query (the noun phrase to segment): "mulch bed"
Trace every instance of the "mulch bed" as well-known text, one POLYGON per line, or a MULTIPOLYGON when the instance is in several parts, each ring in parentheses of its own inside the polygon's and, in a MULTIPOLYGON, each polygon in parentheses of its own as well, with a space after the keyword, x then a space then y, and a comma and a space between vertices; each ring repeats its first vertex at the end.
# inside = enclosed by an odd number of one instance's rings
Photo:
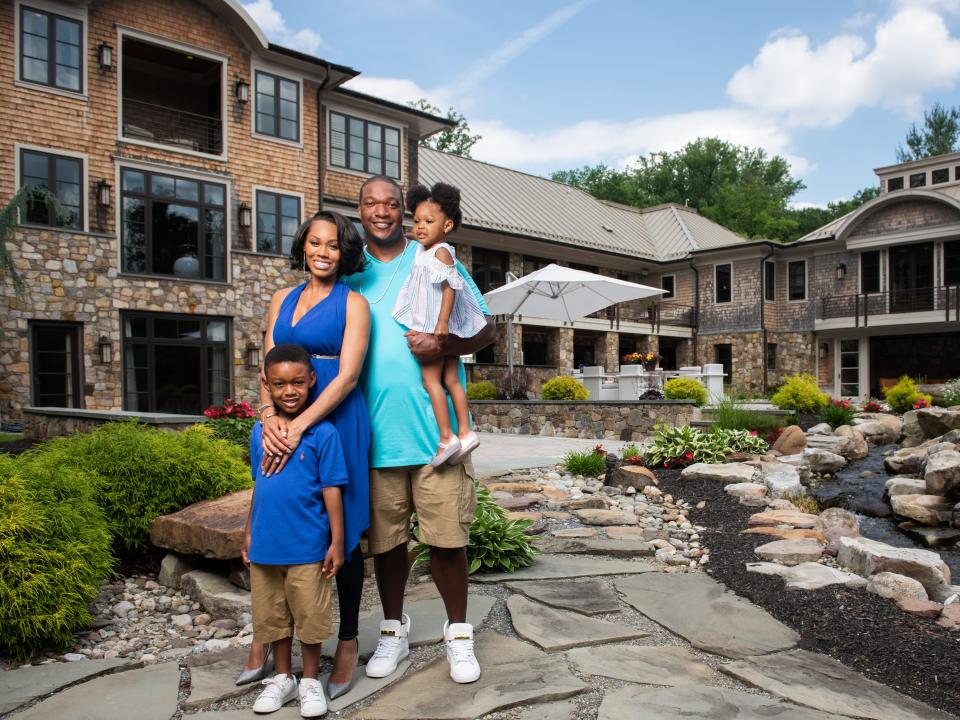
POLYGON ((960 716, 960 685, 956 682, 960 665, 960 634, 937 625, 935 620, 919 618, 901 611, 894 602, 859 589, 829 587, 814 591, 785 591, 782 578, 747 572, 744 564, 758 561, 753 548, 774 538, 741 534, 750 515, 761 510, 742 507, 737 499, 725 493, 722 484, 715 481, 679 481, 679 470, 657 470, 661 489, 694 505, 703 499, 707 501, 704 508, 691 510, 690 521, 707 529, 701 535, 703 544, 710 549, 709 573, 735 592, 761 607, 801 635, 800 648, 829 655, 869 677, 929 705, 960 716))

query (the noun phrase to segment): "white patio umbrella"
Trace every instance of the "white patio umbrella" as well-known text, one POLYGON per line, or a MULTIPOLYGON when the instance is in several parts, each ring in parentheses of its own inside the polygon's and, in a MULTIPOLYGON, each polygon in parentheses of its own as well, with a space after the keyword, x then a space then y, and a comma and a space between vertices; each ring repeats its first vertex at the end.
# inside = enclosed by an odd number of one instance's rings
POLYGON ((508 315, 508 362, 512 387, 514 365, 512 335, 512 319, 515 314, 570 322, 617 303, 658 296, 665 290, 554 264, 550 265, 486 293, 484 297, 492 315, 508 315))

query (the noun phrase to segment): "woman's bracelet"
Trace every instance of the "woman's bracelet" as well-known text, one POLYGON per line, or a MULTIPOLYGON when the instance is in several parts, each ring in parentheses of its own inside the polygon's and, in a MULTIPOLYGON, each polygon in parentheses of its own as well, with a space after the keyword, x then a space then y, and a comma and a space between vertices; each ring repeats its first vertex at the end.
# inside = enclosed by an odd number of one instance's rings
POLYGON ((261 423, 265 422, 265 420, 275 416, 278 414, 274 412, 265 417, 261 416, 261 420, 260 418, 261 423))
POLYGON ((274 405, 271 401, 270 403, 265 403, 259 406, 256 411, 258 415, 262 413, 265 409, 274 407, 274 405))

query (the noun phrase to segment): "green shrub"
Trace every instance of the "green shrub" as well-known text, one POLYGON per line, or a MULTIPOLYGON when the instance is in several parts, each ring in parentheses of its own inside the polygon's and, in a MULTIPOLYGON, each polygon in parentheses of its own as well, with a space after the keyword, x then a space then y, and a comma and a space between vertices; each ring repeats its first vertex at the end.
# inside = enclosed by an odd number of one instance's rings
POLYGON ((696 406, 701 406, 706 402, 708 397, 706 388, 697 379, 678 377, 667 380, 664 386, 664 395, 666 399, 676 400, 685 399, 693 400, 696 406))
POLYGON ((943 393, 944 405, 948 407, 960 405, 960 377, 945 384, 943 393))
POLYGON ((761 454, 767 451, 767 442, 755 434, 745 430, 732 430, 717 428, 705 433, 692 427, 661 427, 654 433, 654 440, 644 456, 649 466, 685 466, 695 462, 722 463, 726 461, 726 456, 735 452, 761 454))
POLYGON ((764 435, 783 426, 784 422, 780 417, 762 412, 750 410, 740 407, 736 401, 728 397, 724 397, 713 407, 709 411, 713 423, 712 427, 733 430, 752 430, 764 435))
POLYGON ((71 642, 73 630, 91 623, 89 604, 98 594, 100 582, 109 576, 112 563, 110 534, 102 512, 93 499, 98 491, 98 478, 73 468, 65 467, 39 451, 31 451, 15 458, 0 453, 0 655, 24 659, 45 646, 65 646, 71 642))
POLYGON ((575 452, 571 451, 566 454, 562 461, 563 466, 566 471, 574 475, 590 476, 595 477, 605 472, 605 454, 593 452, 594 451, 575 452))
POLYGON ((468 400, 493 400, 497 399, 497 392, 496 387, 490 382, 484 381, 473 383, 467 383, 466 394, 468 400))
POLYGON ((628 444, 621 449, 621 458, 625 460, 631 457, 637 456, 642 454, 640 448, 633 444, 628 444))
POLYGON ((587 400, 589 396, 589 392, 580 382, 569 376, 558 376, 544 383, 541 389, 542 398, 545 400, 575 400, 580 401, 587 400))
POLYGON ((211 419, 205 423, 213 432, 213 436, 219 439, 225 440, 243 449, 245 453, 249 453, 250 434, 257 420, 253 418, 224 418, 211 419))
MULTIPOLYGON (((477 506, 474 519, 470 527, 467 551, 470 575, 478 571, 497 572, 513 572, 519 568, 531 565, 539 551, 524 531, 533 524, 531 520, 509 520, 504 510, 495 501, 488 489, 477 483, 477 506)), ((414 549, 417 564, 429 559, 429 546, 418 542, 414 549)), ((413 534, 419 541, 419 523, 414 514, 413 534)))
POLYGON ((819 414, 820 420, 830 425, 835 430, 842 425, 846 425, 850 424, 856 415, 856 411, 851 402, 847 400, 839 399, 834 399, 822 408, 819 414))
POLYGON ((811 413, 816 412, 828 402, 828 396, 820 391, 816 379, 810 374, 799 373, 789 377, 777 392, 772 396, 771 401, 778 408, 796 413, 811 413))
POLYGON ((909 411, 922 399, 928 407, 932 401, 932 396, 920 392, 915 381, 907 375, 903 375, 894 387, 882 389, 886 401, 895 412, 902 413, 909 411))
POLYGON ((229 442, 215 438, 212 428, 200 424, 178 433, 158 430, 133 422, 106 423, 92 432, 54 440, 46 444, 39 452, 61 466, 77 468, 102 478, 101 487, 97 497, 118 547, 128 551, 148 546, 149 524, 155 517, 174 512, 200 500, 217 497, 250 486, 252 481, 241 450, 229 442))

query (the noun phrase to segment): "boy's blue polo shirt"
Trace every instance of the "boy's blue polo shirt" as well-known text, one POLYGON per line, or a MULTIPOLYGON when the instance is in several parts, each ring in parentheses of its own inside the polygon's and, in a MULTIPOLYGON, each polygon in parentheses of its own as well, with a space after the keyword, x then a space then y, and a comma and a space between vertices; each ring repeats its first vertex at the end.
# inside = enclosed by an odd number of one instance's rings
POLYGON ((328 421, 320 421, 305 432, 296 450, 282 471, 265 478, 262 472, 262 424, 257 422, 252 431, 250 441, 251 470, 255 484, 251 520, 251 539, 248 557, 251 562, 266 565, 292 565, 319 562, 326 558, 330 542, 330 527, 322 496, 322 488, 347 484, 348 480, 343 452, 337 432, 328 421))
MULTIPOLYGON (((343 279, 351 289, 362 294, 370 304, 371 328, 368 349, 360 380, 372 422, 370 468, 424 466, 434 456, 439 438, 439 431, 429 398, 423 386, 420 365, 410 351, 404 333, 408 330, 392 317, 392 311, 400 290, 410 272, 417 244, 411 240, 402 254, 389 262, 381 262, 366 252, 367 266, 364 271, 343 279)), ((457 261, 456 266, 466 285, 474 295, 485 314, 490 314, 481 293, 461 263, 457 261)), ((450 412, 451 422, 456 433, 456 419, 451 403, 450 412)), ((459 370, 461 384, 466 385, 462 363, 459 370)))

